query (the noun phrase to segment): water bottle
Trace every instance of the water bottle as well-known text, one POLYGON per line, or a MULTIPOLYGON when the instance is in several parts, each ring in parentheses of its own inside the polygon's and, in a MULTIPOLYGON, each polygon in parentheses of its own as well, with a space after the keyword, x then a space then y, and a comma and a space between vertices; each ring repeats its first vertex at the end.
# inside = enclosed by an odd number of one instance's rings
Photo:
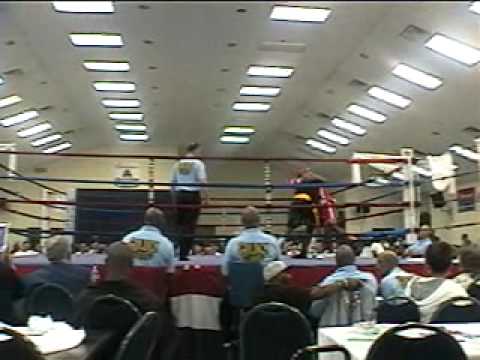
POLYGON ((90 281, 92 284, 96 284, 100 279, 100 273, 97 266, 95 264, 92 268, 90 275, 90 281))

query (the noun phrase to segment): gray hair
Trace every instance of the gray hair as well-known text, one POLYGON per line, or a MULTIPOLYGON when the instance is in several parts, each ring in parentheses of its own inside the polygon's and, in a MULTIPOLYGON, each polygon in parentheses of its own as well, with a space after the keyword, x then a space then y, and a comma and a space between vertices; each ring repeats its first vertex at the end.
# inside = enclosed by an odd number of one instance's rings
POLYGON ((47 257, 50 262, 58 262, 70 259, 71 253, 71 244, 69 240, 65 237, 61 236, 56 236, 51 238, 50 238, 45 241, 44 250, 47 257))

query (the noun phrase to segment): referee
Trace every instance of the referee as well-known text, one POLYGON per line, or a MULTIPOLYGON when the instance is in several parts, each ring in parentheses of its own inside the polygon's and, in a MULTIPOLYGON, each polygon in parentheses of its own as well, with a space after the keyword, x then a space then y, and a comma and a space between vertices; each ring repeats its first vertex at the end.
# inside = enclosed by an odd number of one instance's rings
POLYGON ((199 156, 200 148, 200 144, 193 143, 187 146, 184 158, 176 162, 173 167, 171 183, 172 183, 173 199, 176 205, 183 205, 176 208, 177 212, 177 230, 179 234, 180 260, 188 260, 188 256, 192 247, 197 223, 200 212, 200 205, 208 203, 207 193, 206 188, 198 184, 207 184, 207 177, 204 163, 201 160, 194 158, 199 156), (189 205, 194 207, 188 207, 189 205))

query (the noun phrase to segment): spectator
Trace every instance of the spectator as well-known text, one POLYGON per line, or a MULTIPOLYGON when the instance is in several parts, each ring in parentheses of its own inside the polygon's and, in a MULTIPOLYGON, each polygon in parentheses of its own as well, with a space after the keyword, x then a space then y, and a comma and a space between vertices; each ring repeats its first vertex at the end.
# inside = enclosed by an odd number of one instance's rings
POLYGON ((307 315, 312 301, 320 299, 335 293, 343 289, 355 289, 361 285, 359 281, 350 279, 346 280, 338 281, 329 285, 321 286, 316 286, 309 288, 305 288, 294 285, 291 281, 291 276, 286 272, 288 265, 282 261, 274 261, 265 266, 264 271, 264 276, 265 284, 263 293, 258 296, 257 303, 264 303, 273 301, 287 304, 298 309, 307 315))
POLYGON ((21 281, 16 274, 14 270, 10 267, 8 255, 4 254, 5 258, 0 261, 0 322, 4 322, 11 325, 15 325, 19 322, 14 315, 14 305, 15 301, 19 300, 23 297, 24 287, 21 281))
POLYGON ((348 279, 355 279, 360 281, 362 285, 358 291, 342 291, 329 296, 324 299, 314 301, 309 312, 316 318, 320 320, 319 326, 335 326, 350 325, 355 322, 362 321, 371 320, 375 306, 375 298, 378 286, 375 277, 370 273, 360 271, 355 264, 355 254, 352 248, 347 245, 342 245, 338 247, 336 254, 336 260, 337 268, 335 272, 320 282, 319 286, 324 286, 336 283, 338 281, 344 281, 348 279))
POLYGON ((475 281, 480 279, 480 249, 474 246, 470 246, 465 248, 461 250, 459 258, 462 274, 458 275, 454 280, 459 284, 466 289, 475 281))
POLYGON ((107 256, 105 264, 105 271, 106 269, 105 279, 96 284, 92 284, 81 293, 78 299, 77 304, 78 313, 76 317, 81 324, 84 315, 95 299, 104 295, 112 294, 130 301, 137 306, 139 310, 143 313, 150 311, 157 311, 161 309, 161 302, 156 296, 145 289, 129 281, 129 275, 133 266, 134 258, 134 254, 130 247, 126 244, 121 242, 114 242, 106 250, 107 256))
POLYGON ((421 257, 425 255, 426 250, 432 243, 432 237, 433 233, 429 225, 422 225, 418 234, 418 238, 416 242, 407 248, 406 252, 406 256, 415 257, 421 257))
POLYGON ((205 255, 209 255, 218 256, 222 255, 219 251, 218 245, 213 242, 207 242, 203 249, 205 255))
POLYGON ((204 255, 204 247, 200 244, 194 244, 192 247, 192 255, 204 255))
POLYGON ((472 242, 468 234, 464 233, 461 237, 462 244, 461 242, 461 247, 464 248, 471 246, 472 246, 472 242))
POLYGON ((380 285, 380 292, 384 299, 387 299, 395 297, 405 297, 405 289, 406 283, 413 275, 402 270, 399 266, 399 261, 397 255, 391 251, 384 251, 378 256, 377 267, 382 278, 380 285))
POLYGON ((453 257, 453 248, 448 244, 444 242, 436 242, 428 247, 426 253, 426 263, 431 272, 431 277, 415 277, 408 282, 405 292, 407 296, 412 298, 417 304, 419 308, 422 322, 428 323, 437 309, 442 303, 455 297, 459 297, 468 296, 466 290, 460 285, 453 280, 447 278, 453 257))
POLYGON ((70 263, 71 255, 71 245, 69 240, 61 236, 55 236, 46 240, 45 245, 45 251, 49 264, 23 277, 23 281, 28 292, 37 286, 46 283, 51 283, 59 285, 70 291, 74 297, 89 284, 90 278, 90 273, 88 269, 84 267, 70 263))
POLYGON ((128 243, 134 254, 135 258, 135 266, 156 267, 166 267, 168 273, 173 273, 175 268, 174 253, 174 247, 170 240, 162 234, 161 230, 165 225, 165 220, 163 212, 157 208, 151 207, 145 212, 144 225, 140 229, 129 234, 124 237, 123 242, 128 243))
POLYGON ((260 217, 256 208, 250 206, 242 211, 242 223, 245 228, 239 235, 228 242, 225 252, 224 262, 222 265, 222 273, 227 276, 229 263, 236 262, 259 262, 266 263, 280 258, 280 249, 276 240, 273 236, 266 234, 259 228, 260 224, 260 217))

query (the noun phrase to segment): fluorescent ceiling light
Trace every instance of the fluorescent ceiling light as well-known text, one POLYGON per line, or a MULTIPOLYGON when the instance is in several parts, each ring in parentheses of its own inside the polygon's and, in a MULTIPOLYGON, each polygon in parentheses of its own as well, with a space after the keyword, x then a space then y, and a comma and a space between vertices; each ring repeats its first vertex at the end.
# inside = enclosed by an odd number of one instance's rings
POLYGON ((3 98, 0 99, 0 108, 2 108, 10 106, 18 103, 22 101, 23 99, 20 97, 16 95, 11 95, 13 96, 10 96, 3 98))
POLYGON ((137 108, 141 106, 141 104, 140 100, 136 99, 102 99, 101 102, 105 107, 109 107, 130 108, 137 108))
POLYGON ((95 90, 100 91, 107 91, 128 92, 133 92, 137 89, 135 83, 131 82, 115 81, 97 81, 93 83, 95 90))
POLYGON ((471 5, 469 9, 471 11, 477 14, 480 14, 480 1, 474 1, 471 5))
POLYGON ((235 102, 233 105, 233 110, 239 111, 243 111, 262 112, 269 111, 271 107, 271 103, 249 102, 235 102))
POLYGON ((456 153, 456 154, 471 160, 479 161, 480 159, 480 153, 477 153, 471 149, 465 148, 459 145, 453 145, 448 149, 451 151, 456 153))
POLYGON ((112 1, 53 1, 53 6, 55 10, 59 12, 78 13, 113 13, 114 9, 112 1))
POLYGON ((250 65, 247 71, 247 75, 252 76, 272 77, 281 78, 288 78, 293 74, 294 70, 292 67, 271 66, 250 65))
POLYGON ((431 90, 436 89, 442 85, 443 81, 439 78, 405 64, 399 64, 392 70, 393 74, 405 80, 425 88, 431 90))
POLYGON ((149 138, 148 134, 130 134, 126 133, 124 134, 120 134, 120 139, 126 141, 147 141, 149 138))
POLYGON ((326 153, 333 154, 336 152, 336 148, 335 147, 321 142, 313 139, 308 139, 306 142, 306 144, 315 149, 322 151, 326 153))
POLYGON ((306 22, 325 22, 331 14, 332 10, 323 8, 304 7, 296 6, 290 6, 278 5, 273 7, 270 17, 273 20, 291 21, 306 22))
POLYGON ((429 39, 425 45, 428 48, 443 55, 467 65, 471 66, 476 64, 480 62, 480 49, 475 48, 460 42, 452 39, 440 34, 435 34, 429 39))
POLYGON ((251 135, 255 134, 255 130, 254 127, 248 126, 228 126, 224 128, 224 133, 227 134, 250 135, 251 135))
POLYGON ((147 128, 147 126, 143 124, 122 124, 120 123, 115 125, 115 129, 119 131, 145 131, 147 128))
POLYGON ((220 141, 223 143, 230 144, 247 144, 250 142, 250 138, 247 136, 239 136, 225 135, 220 137, 220 141))
POLYGON ((83 65, 87 70, 91 71, 95 71, 118 72, 126 72, 130 70, 130 66, 129 62, 123 61, 113 62, 115 61, 83 61, 83 65))
POLYGON ((69 142, 62 142, 64 143, 58 144, 49 148, 44 149, 43 152, 44 153, 54 153, 65 150, 72 147, 72 144, 69 142))
POLYGON ((110 113, 109 114, 109 118, 112 120, 123 120, 138 121, 142 121, 144 117, 144 113, 124 113, 116 112, 112 112, 110 113))
POLYGON ((373 86, 368 90, 368 94, 373 97, 386 103, 403 109, 407 108, 412 102, 412 100, 408 98, 401 95, 395 93, 389 90, 377 86, 373 86))
POLYGON ((338 128, 349 132, 355 135, 362 136, 366 134, 366 129, 356 124, 347 121, 337 117, 335 117, 332 121, 332 125, 333 125, 338 128))
POLYGON ((20 124, 38 117, 39 115, 38 111, 33 110, 29 110, 24 112, 9 116, 0 120, 0 122, 2 126, 7 127, 20 124))
POLYGON ((324 138, 334 142, 342 145, 346 145, 350 144, 350 140, 346 137, 337 134, 333 132, 326 130, 322 129, 317 132, 317 135, 324 138))
POLYGON ((279 95, 280 93, 281 88, 279 87, 257 86, 242 86, 240 91, 240 95, 249 96, 259 96, 274 97, 279 95))
POLYGON ((96 46, 115 47, 119 47, 123 46, 123 42, 121 34, 99 33, 73 33, 69 35, 71 41, 73 45, 80 46, 96 46))
POLYGON ((23 138, 31 136, 50 130, 52 127, 50 123, 46 122, 44 122, 18 131, 17 134, 18 137, 23 138))
POLYGON ((3 85, 5 82, 3 78, 1 76, 0 78, 0 85, 3 85))
POLYGON ((42 137, 31 141, 31 145, 35 147, 39 147, 59 140, 62 139, 62 135, 57 133, 58 134, 53 134, 42 137))
POLYGON ((377 123, 381 123, 385 121, 386 121, 387 117, 383 114, 380 113, 376 111, 363 106, 361 106, 357 104, 350 104, 352 105, 348 106, 347 111, 356 115, 372 121, 377 123))

